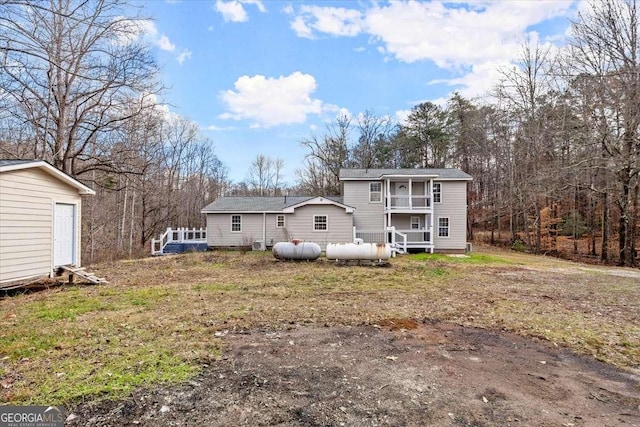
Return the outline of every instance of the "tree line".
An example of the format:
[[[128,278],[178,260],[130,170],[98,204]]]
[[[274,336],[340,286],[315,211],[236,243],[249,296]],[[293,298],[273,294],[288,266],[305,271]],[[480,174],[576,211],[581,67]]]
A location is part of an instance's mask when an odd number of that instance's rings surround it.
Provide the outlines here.
[[[85,199],[83,249],[88,262],[130,255],[147,249],[149,240],[168,226],[204,227],[200,209],[220,195],[339,194],[338,170],[344,167],[375,168],[459,167],[475,178],[469,187],[470,237],[479,233],[493,244],[501,241],[539,253],[556,250],[560,235],[573,239],[575,252],[585,252],[602,261],[634,266],[637,261],[640,159],[640,77],[637,2],[608,0],[594,2],[573,21],[567,45],[558,50],[531,40],[523,45],[519,60],[509,69],[501,70],[502,78],[488,96],[470,100],[455,92],[444,105],[426,102],[415,105],[402,121],[370,111],[354,116],[341,115],[324,129],[299,141],[308,152],[291,185],[283,181],[284,161],[259,154],[249,166],[244,182],[231,183],[226,166],[217,158],[212,142],[202,135],[199,125],[169,111],[161,102],[164,89],[159,82],[159,70],[149,46],[141,35],[146,17],[131,5],[117,0],[52,0],[44,2],[0,0],[0,158],[42,158],[97,190],[97,196]]]
[[[636,266],[639,228],[640,158],[640,47],[638,14],[636,1],[596,1],[573,22],[567,46],[557,51],[533,41],[523,44],[519,60],[509,69],[501,70],[502,78],[489,95],[480,99],[466,99],[455,92],[443,107],[427,101],[414,106],[403,123],[395,124],[390,118],[367,112],[356,117],[341,116],[320,135],[312,135],[301,142],[308,150],[304,167],[297,172],[299,188],[312,193],[339,194],[338,172],[341,167],[376,168],[458,167],[473,176],[468,195],[470,224],[469,235],[482,231],[490,242],[506,241],[512,246],[537,253],[558,251],[558,238],[565,235],[573,240],[573,253],[582,252],[603,262],[616,261],[621,265]],[[579,249],[579,243],[584,235],[589,246]]]

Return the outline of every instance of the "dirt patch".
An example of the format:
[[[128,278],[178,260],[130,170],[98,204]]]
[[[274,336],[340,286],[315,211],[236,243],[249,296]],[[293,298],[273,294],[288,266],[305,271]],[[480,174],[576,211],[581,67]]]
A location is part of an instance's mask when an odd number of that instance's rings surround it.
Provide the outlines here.
[[[88,403],[72,409],[75,419],[69,425],[84,426],[137,425],[151,426],[164,425],[198,426],[265,425],[331,426],[335,425],[556,426],[640,426],[640,398],[639,377],[543,342],[524,338],[515,335],[428,321],[418,322],[400,319],[388,319],[373,326],[341,327],[294,327],[286,331],[253,330],[227,334],[224,338],[228,346],[222,358],[205,367],[201,375],[184,385],[136,392],[126,401]]]
[[[418,322],[412,319],[401,319],[396,318],[392,319],[384,319],[377,323],[379,326],[388,328],[392,331],[401,330],[412,330],[418,328],[419,324]]]

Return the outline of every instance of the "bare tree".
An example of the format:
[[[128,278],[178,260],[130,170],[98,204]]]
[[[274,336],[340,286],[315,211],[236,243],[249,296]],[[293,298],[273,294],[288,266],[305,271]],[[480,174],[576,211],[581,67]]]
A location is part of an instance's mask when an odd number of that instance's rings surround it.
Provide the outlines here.
[[[385,167],[391,163],[392,159],[392,147],[390,143],[390,139],[396,129],[397,125],[390,117],[377,115],[372,111],[368,110],[356,117],[356,127],[359,134],[357,143],[352,150],[352,156],[353,166],[363,168],[374,168]]]
[[[253,194],[263,196],[270,196],[277,195],[282,188],[282,181],[283,177],[282,173],[284,166],[284,162],[281,158],[273,159],[259,153],[254,160],[247,174],[246,183],[248,187],[249,194]]]
[[[34,2],[26,0],[5,0],[0,5],[0,91],[4,94],[1,108],[19,120],[30,124],[33,134],[33,157],[47,159],[63,171],[75,175],[94,169],[113,169],[113,159],[94,156],[89,150],[110,131],[140,114],[144,109],[152,107],[158,90],[156,79],[157,68],[149,49],[140,36],[142,20],[139,16],[127,17],[124,12],[132,7],[118,0],[50,0],[46,2]]]
[[[339,173],[340,169],[351,165],[350,159],[351,155],[349,138],[352,131],[351,118],[345,115],[340,115],[335,122],[327,126],[325,135],[321,136],[313,135],[300,143],[309,150],[306,159],[307,170],[301,170],[297,173],[300,183],[308,182],[317,185],[322,181],[324,185],[323,195],[335,195],[340,194]]]
[[[621,265],[634,265],[636,232],[638,217],[638,188],[640,184],[640,145],[638,141],[640,121],[640,36],[638,32],[640,24],[636,1],[601,0],[592,2],[589,12],[579,14],[577,21],[573,23],[569,52],[564,65],[566,72],[578,78],[583,96],[589,97],[591,107],[584,119],[591,129],[593,138],[589,143],[599,148],[599,155],[592,156],[590,164],[603,178],[599,180],[606,186],[598,189],[604,196],[604,212],[608,211],[608,199],[610,195],[619,213],[618,231],[619,243],[619,259]]]

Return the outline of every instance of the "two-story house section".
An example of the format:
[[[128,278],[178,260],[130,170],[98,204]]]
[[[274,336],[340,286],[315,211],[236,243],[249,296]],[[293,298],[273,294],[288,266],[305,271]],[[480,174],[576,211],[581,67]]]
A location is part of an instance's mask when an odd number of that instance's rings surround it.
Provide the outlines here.
[[[341,169],[340,176],[344,203],[355,208],[353,215],[355,237],[367,242],[390,242],[400,253],[411,249],[432,252],[465,252],[467,245],[467,182],[472,180],[471,176],[458,169]]]

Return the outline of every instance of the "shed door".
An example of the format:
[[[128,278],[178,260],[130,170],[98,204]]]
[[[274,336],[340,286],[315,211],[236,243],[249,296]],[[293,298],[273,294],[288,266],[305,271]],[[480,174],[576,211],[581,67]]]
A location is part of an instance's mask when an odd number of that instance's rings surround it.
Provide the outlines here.
[[[54,229],[54,267],[76,263],[75,242],[76,224],[75,205],[67,204],[55,204]]]

